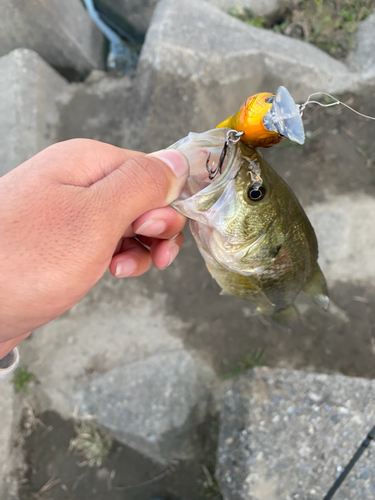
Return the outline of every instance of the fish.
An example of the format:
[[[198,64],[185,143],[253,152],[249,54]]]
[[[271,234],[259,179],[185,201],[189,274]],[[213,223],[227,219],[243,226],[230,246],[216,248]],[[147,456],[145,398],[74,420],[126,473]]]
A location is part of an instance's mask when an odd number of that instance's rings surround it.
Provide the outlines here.
[[[301,291],[312,297],[314,301],[327,311],[329,303],[326,281],[318,264],[318,245],[314,230],[297,198],[289,186],[267,162],[256,148],[240,139],[239,131],[228,127],[221,127],[198,134],[193,132],[170,147],[181,151],[189,158],[190,174],[178,199],[171,204],[176,210],[190,219],[190,228],[200,252],[211,275],[221,288],[224,295],[233,295],[249,302],[252,315],[264,314],[269,316],[282,326],[289,327],[298,323],[298,316],[294,301]],[[209,176],[209,161],[216,165],[222,160],[224,144],[226,153],[221,169],[214,178]]]

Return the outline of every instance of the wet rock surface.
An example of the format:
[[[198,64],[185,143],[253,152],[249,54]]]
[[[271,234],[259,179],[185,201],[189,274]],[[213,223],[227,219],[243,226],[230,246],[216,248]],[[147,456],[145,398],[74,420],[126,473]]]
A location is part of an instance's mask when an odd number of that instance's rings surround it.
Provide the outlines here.
[[[31,0],[27,2],[20,0],[11,1],[1,0],[0,5],[1,15],[0,42],[0,55],[4,55],[14,49],[21,48],[27,48],[35,51],[50,64],[61,71],[65,76],[74,78],[86,76],[91,70],[104,67],[104,40],[102,35],[91,19],[79,0],[67,0],[62,3],[58,0]]]
[[[83,458],[69,451],[69,443],[75,436],[74,421],[70,419],[66,420],[54,412],[43,412],[40,416],[40,422],[33,434],[26,439],[26,447],[28,451],[27,472],[28,481],[21,484],[18,499],[29,500],[47,484],[52,475],[60,481],[48,489],[42,497],[51,498],[55,500],[66,500],[67,496],[75,500],[120,500],[127,499],[138,500],[153,499],[206,500],[216,498],[206,495],[207,489],[204,485],[206,478],[200,463],[195,460],[174,462],[167,465],[157,464],[131,448],[125,446],[117,441],[114,441],[109,455],[100,468],[90,468],[82,466]],[[208,455],[214,454],[213,443],[202,441]]]
[[[375,418],[375,384],[369,380],[306,373],[295,371],[256,368],[238,381],[225,397],[221,417],[221,425],[216,474],[225,500],[270,500],[303,498],[307,500],[320,500],[328,491],[338,474],[348,462],[374,424]],[[373,499],[375,492],[374,477],[375,473],[374,458],[375,449],[372,445],[357,465],[355,471],[335,495],[338,500],[353,498]]]

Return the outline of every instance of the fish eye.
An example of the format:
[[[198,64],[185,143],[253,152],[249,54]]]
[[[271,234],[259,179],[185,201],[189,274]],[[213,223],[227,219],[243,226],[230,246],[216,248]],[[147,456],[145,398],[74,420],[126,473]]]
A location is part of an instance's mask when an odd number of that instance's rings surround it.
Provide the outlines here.
[[[261,201],[264,197],[266,193],[266,191],[263,186],[256,187],[252,186],[250,186],[250,187],[247,194],[248,194],[248,198],[252,201],[256,202]]]
[[[276,96],[270,96],[272,97],[268,97],[265,101],[267,103],[273,103],[274,101],[274,97]]]

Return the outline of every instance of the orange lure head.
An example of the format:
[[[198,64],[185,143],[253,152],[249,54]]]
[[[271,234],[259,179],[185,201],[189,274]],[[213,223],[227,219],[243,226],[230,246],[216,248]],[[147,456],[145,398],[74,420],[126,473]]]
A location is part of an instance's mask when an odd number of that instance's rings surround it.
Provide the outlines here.
[[[239,111],[218,125],[217,128],[227,127],[243,133],[241,140],[245,143],[255,147],[262,147],[267,148],[279,143],[286,137],[303,145],[304,139],[304,134],[302,120],[298,109],[289,93],[285,87],[279,87],[276,95],[268,92],[256,94],[250,97],[244,102]]]

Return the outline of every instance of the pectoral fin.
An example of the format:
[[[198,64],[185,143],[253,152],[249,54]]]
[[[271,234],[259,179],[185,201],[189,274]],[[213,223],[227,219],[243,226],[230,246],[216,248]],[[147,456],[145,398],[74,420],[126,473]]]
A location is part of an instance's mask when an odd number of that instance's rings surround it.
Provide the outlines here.
[[[267,307],[269,306],[273,307],[276,305],[274,304],[273,304],[265,294],[259,285],[254,278],[250,278],[249,276],[248,280],[250,284],[251,282],[251,288],[257,292],[261,297],[262,301],[264,301]],[[261,310],[261,305],[260,308]]]
[[[291,328],[297,326],[299,322],[299,316],[297,310],[293,304],[286,308],[276,312],[271,315],[271,318],[280,326],[286,328]]]
[[[327,311],[330,303],[326,282],[323,274],[318,265],[316,271],[302,289],[306,294],[313,298],[316,303],[325,310]]]

